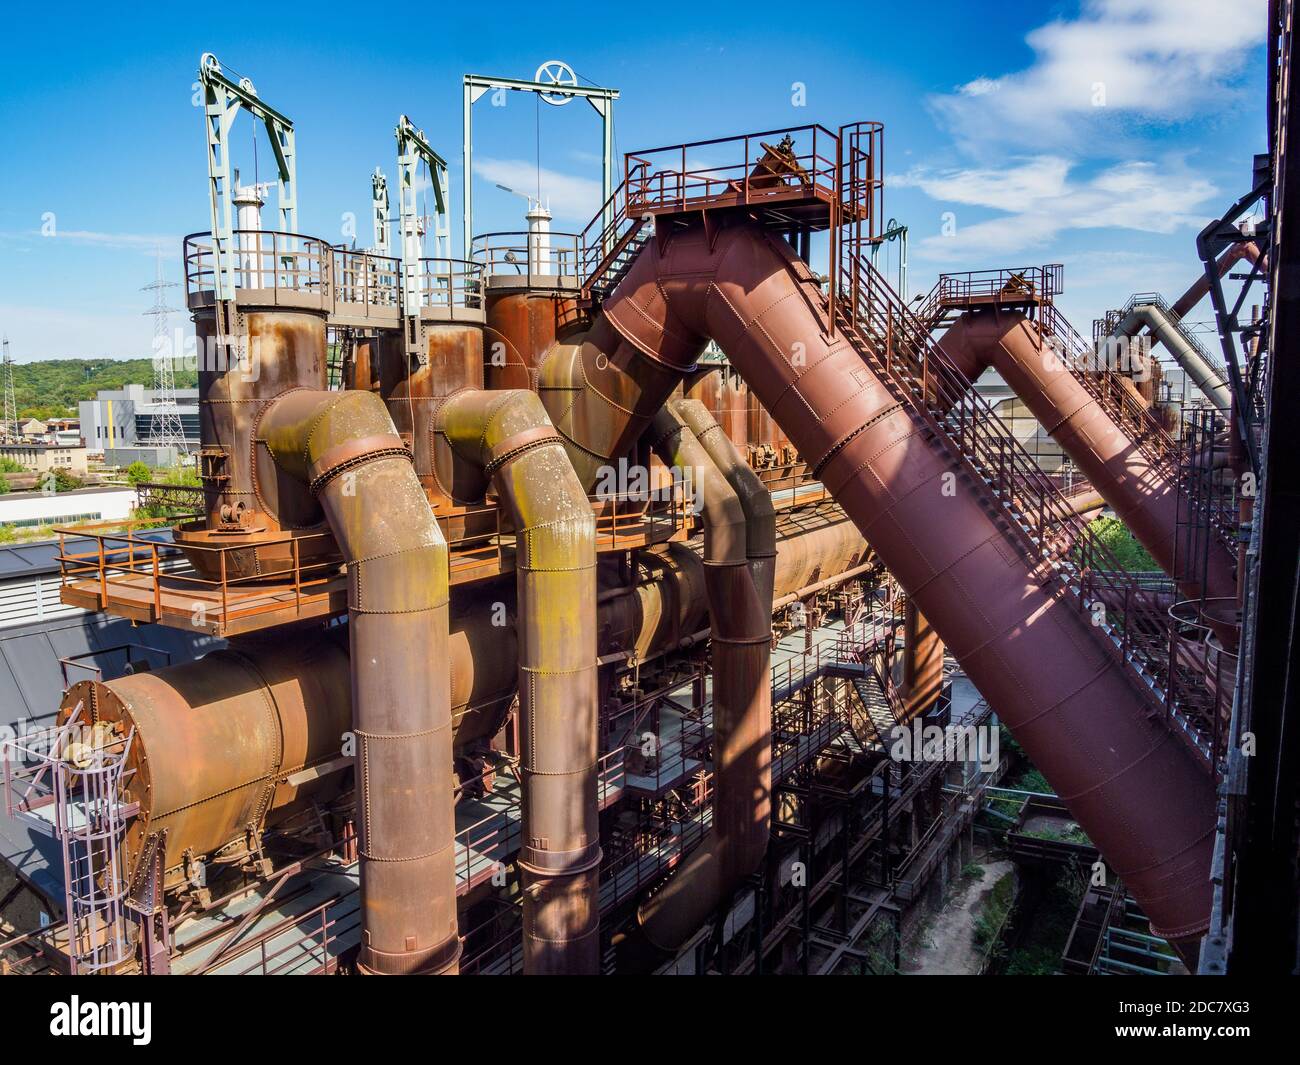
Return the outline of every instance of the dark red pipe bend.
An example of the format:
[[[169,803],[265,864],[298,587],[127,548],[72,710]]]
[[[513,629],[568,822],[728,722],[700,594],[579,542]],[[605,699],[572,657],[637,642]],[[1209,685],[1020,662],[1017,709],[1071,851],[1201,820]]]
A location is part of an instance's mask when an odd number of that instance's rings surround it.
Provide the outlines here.
[[[842,335],[827,328],[818,281],[787,245],[749,223],[705,233],[699,225],[674,234],[663,249],[651,240],[608,301],[600,321],[614,326],[623,349],[634,349],[659,364],[676,364],[711,335],[882,558],[995,711],[1009,727],[1142,906],[1161,935],[1181,941],[1203,933],[1210,909],[1210,867],[1215,804],[1213,783],[1169,729],[1150,715],[1148,703],[1074,602],[998,523],[983,491],[958,477],[956,494],[945,491],[959,467],[957,454],[927,429],[918,411],[900,403]]]

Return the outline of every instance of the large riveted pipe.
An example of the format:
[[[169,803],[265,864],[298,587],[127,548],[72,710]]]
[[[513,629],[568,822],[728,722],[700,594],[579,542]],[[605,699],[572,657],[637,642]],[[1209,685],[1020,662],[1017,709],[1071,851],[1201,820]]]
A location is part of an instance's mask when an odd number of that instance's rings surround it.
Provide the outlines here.
[[[903,681],[900,690],[908,721],[923,715],[930,710],[941,693],[943,682],[944,647],[933,627],[909,598],[904,609]]]
[[[347,564],[362,901],[362,942],[358,965],[361,972],[385,974],[456,973],[461,948],[457,933],[450,693],[448,675],[448,549],[404,447],[380,398],[371,392],[336,392],[292,391],[273,403],[262,417],[259,434],[283,471],[309,485],[320,502]]]
[[[1236,596],[1236,558],[1217,539],[1210,542],[1203,576],[1189,560],[1176,557],[1180,521],[1189,504],[1180,498],[1180,489],[1173,471],[1154,464],[1110,414],[1045,345],[1040,330],[1019,312],[974,311],[963,314],[944,335],[939,345],[958,369],[973,383],[989,367],[994,368],[1078,467],[1166,573],[1177,578],[1186,598]]]
[[[705,337],[677,323],[654,285],[657,255],[647,253],[658,245],[653,241],[642,251],[619,286],[622,298],[607,303],[587,332],[572,343],[557,343],[547,352],[538,368],[538,391],[559,434],[563,437],[578,476],[587,489],[594,483],[600,471],[627,454],[684,375],[692,370],[707,341]]]
[[[739,497],[679,413],[679,404],[668,404],[655,415],[651,428],[653,447],[664,462],[690,479],[702,507],[704,530],[704,573],[709,606],[713,664],[713,827],[708,836],[662,890],[639,909],[636,938],[619,945],[625,960],[631,965],[649,965],[658,957],[671,957],[717,906],[729,899],[744,878],[758,867],[766,850],[770,819],[771,704],[768,662],[770,647],[770,601],[762,603],[747,558],[747,519]]]
[[[673,233],[664,246],[650,240],[604,305],[603,313],[625,340],[647,354],[666,342],[669,364],[696,339],[711,335],[906,590],[995,711],[1008,725],[1141,904],[1160,934],[1177,941],[1195,938],[1207,927],[1215,801],[1213,781],[1150,706],[1116,654],[1071,597],[997,519],[984,492],[962,480],[960,458],[943,435],[936,436],[916,406],[899,398],[852,343],[827,321],[819,280],[791,248],[753,224],[740,223],[730,227],[689,226]],[[946,491],[957,473],[958,492]]]
[[[449,398],[438,412],[437,429],[456,452],[490,476],[515,528],[523,791],[522,804],[523,844],[518,862],[524,878],[524,972],[594,974],[599,972],[598,876],[601,857],[597,790],[598,732],[595,519],[559,436],[534,392],[512,391],[464,391]]]

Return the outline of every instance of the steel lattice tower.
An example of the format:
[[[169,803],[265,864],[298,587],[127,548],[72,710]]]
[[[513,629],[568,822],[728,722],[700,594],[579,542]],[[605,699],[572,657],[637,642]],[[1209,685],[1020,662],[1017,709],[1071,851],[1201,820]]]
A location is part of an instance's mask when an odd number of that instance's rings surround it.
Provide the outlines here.
[[[8,339],[6,335],[3,340],[4,401],[3,422],[0,426],[0,437],[10,436],[17,441],[20,432],[17,419],[15,389],[13,378],[12,361]]]
[[[176,282],[164,281],[161,248],[157,253],[157,272],[155,281],[143,287],[141,291],[152,291],[155,295],[154,307],[144,313],[154,317],[155,404],[161,410],[152,418],[148,443],[152,447],[175,447],[179,457],[188,453],[177,401],[174,374],[174,359],[170,352],[168,317],[176,309],[166,306],[165,290],[176,286]]]

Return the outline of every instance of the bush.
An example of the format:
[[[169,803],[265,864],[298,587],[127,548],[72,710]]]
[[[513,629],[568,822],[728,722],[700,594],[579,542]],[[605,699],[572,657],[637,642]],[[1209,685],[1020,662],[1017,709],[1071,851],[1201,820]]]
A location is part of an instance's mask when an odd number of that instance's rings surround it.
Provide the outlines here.
[[[150,480],[152,475],[150,469],[144,462],[137,460],[128,467],[125,474],[126,478],[130,484],[137,486]]]
[[[1094,519],[1088,526],[1090,532],[1111,551],[1122,568],[1130,572],[1153,571],[1161,569],[1155,560],[1136,539],[1124,523],[1116,517],[1105,516]]]
[[[61,469],[54,469],[48,471],[40,477],[37,487],[40,491],[52,491],[56,493],[71,491],[85,487],[82,479]]]

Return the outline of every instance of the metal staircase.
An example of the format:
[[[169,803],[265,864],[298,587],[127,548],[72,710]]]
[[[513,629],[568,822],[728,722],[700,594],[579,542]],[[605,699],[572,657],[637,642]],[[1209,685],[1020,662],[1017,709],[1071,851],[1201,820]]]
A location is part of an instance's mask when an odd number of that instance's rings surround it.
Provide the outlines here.
[[[899,722],[894,706],[884,689],[879,674],[873,669],[870,674],[853,677],[851,683],[863,715],[853,723],[861,727],[855,729],[855,735],[859,735],[867,747],[888,751],[892,742],[892,732]]]
[[[793,177],[753,179],[752,136],[708,143],[717,152],[724,145],[743,145],[744,163],[697,172],[688,171],[686,144],[666,151],[681,162],[661,168],[629,155],[625,180],[580,237],[582,299],[591,307],[612,290],[651,235],[653,216],[741,208],[762,226],[796,209],[811,211],[832,236],[828,286],[800,259],[795,267],[811,303],[820,307],[826,330],[839,329],[900,403],[914,411],[927,434],[951,454],[953,468],[980,497],[991,518],[1057,588],[1096,620],[1094,627],[1153,710],[1215,772],[1222,758],[1223,724],[1201,675],[1173,666],[1176,635],[1171,619],[1153,595],[1131,579],[968,380],[953,367],[931,337],[931,327],[947,304],[942,285],[922,307],[925,319],[913,312],[868,261],[880,191],[876,123],[843,127],[837,136],[813,126],[814,140]],[[1050,303],[1060,284],[1059,266],[965,276],[957,283],[967,305],[1024,306],[1062,354],[1062,362],[1125,423],[1157,463],[1167,463],[1173,444],[1144,410],[1096,375],[1085,344]],[[817,147],[816,135],[834,146],[833,157]]]
[[[952,453],[955,466],[984,498],[990,515],[1028,555],[1042,562],[1044,573],[1085,612],[1104,599],[1123,608],[1106,610],[1095,627],[1158,712],[1208,767],[1216,767],[1221,755],[1220,724],[1206,708],[1207,698],[1198,679],[1171,667],[1171,620],[1156,600],[1125,573],[1108,549],[1073,512],[1054,484],[1042,473],[989,404],[949,362],[932,339],[926,325],[912,313],[862,253],[861,245],[841,242],[840,295],[834,308],[835,323],[878,377],[919,416],[928,433]],[[832,308],[809,274],[809,289],[829,317]]]
[[[1187,327],[1182,318],[1159,293],[1136,293],[1120,308],[1110,311],[1101,319],[1094,321],[1094,340],[1101,341],[1113,336],[1120,323],[1133,311],[1144,306],[1152,306],[1161,311],[1181,338],[1224,380],[1228,379],[1227,371],[1222,364],[1222,360],[1211,355],[1194,332]]]
[[[1193,501],[1200,495],[1188,481],[1191,471],[1186,461],[1180,461],[1180,446],[1134,392],[1126,376],[1110,364],[1104,348],[1083,338],[1055,305],[1052,296],[1059,288],[1059,274],[1055,286],[1035,284],[1038,267],[1017,271],[990,271],[965,275],[942,275],[915,315],[927,332],[934,336],[977,302],[961,296],[973,278],[1025,278],[1038,294],[1036,299],[1020,296],[1003,288],[995,305],[1021,309],[1063,366],[1122,430],[1159,476],[1178,482],[1185,502],[1209,526],[1225,549],[1236,551],[1236,529],[1223,521],[1222,512],[1202,508]],[[1106,336],[1132,307],[1146,301],[1164,305],[1160,297],[1135,296],[1125,309],[1107,316]],[[1100,322],[1093,332],[1102,337]]]
[[[622,278],[654,231],[650,216],[628,217],[628,188],[637,184],[644,168],[643,164],[630,167],[628,175],[578,236],[581,284],[580,304],[588,309],[595,306],[609,294]]]

